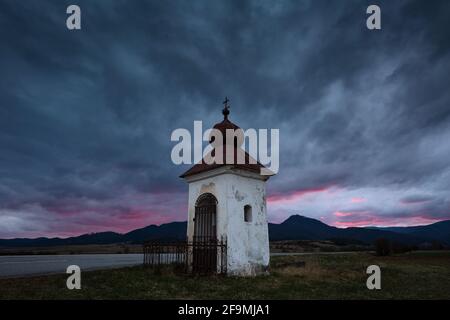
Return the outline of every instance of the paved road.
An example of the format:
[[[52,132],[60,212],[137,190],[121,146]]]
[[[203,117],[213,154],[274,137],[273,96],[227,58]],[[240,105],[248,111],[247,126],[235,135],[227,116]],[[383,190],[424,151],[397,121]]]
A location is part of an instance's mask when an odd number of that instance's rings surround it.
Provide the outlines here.
[[[35,255],[13,256],[0,256],[0,277],[12,277],[59,273],[65,273],[68,265],[78,265],[83,270],[88,270],[114,268],[142,264],[143,260],[143,254],[82,254],[78,255]]]
[[[0,256],[0,277],[19,277],[35,275],[61,273],[65,273],[68,265],[78,265],[83,270],[89,270],[113,268],[117,268],[142,264],[143,260],[143,254],[82,254],[78,255],[34,255],[12,256]],[[299,255],[320,254],[351,254],[355,252],[305,252],[303,253],[272,253],[271,256]]]

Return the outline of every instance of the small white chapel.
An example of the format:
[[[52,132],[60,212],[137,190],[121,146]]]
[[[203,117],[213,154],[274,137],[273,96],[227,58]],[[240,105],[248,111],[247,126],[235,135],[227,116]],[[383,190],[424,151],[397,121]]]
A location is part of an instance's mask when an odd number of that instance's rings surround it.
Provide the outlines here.
[[[251,157],[242,147],[243,137],[226,140],[226,133],[227,129],[235,130],[239,134],[243,135],[243,130],[230,121],[229,100],[225,98],[223,111],[223,120],[212,127],[223,134],[223,148],[217,148],[210,152],[222,152],[226,160],[226,152],[232,144],[235,161],[239,152],[245,159],[245,163],[234,161],[221,164],[208,162],[204,158],[180,176],[188,183],[189,189],[187,234],[188,242],[197,243],[214,243],[218,241],[226,241],[226,257],[221,257],[216,250],[211,252],[213,246],[206,247],[202,250],[196,250],[194,245],[193,259],[188,263],[193,270],[202,268],[214,271],[225,270],[227,275],[251,276],[263,273],[267,273],[270,260],[268,226],[266,208],[266,182],[270,176],[261,174],[261,169],[265,167]],[[210,144],[215,139],[210,138]]]

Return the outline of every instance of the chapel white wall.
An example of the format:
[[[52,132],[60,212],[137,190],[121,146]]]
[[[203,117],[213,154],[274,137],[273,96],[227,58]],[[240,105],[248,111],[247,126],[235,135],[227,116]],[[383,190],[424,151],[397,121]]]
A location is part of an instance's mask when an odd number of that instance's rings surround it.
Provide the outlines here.
[[[195,202],[200,195],[208,192],[214,195],[218,200],[217,211],[217,233],[219,240],[223,235],[227,240],[227,273],[233,275],[255,275],[266,271],[269,264],[270,257],[265,192],[265,181],[258,178],[251,178],[249,174],[243,175],[237,170],[224,173],[195,181],[189,182],[189,211],[187,237],[192,240],[194,230]],[[250,205],[252,209],[252,222],[244,222],[244,205]]]

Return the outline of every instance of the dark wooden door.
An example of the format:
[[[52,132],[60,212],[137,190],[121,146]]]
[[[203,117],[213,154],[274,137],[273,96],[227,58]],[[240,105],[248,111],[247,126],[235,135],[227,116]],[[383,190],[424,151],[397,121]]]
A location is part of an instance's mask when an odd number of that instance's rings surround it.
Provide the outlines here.
[[[211,273],[217,271],[217,245],[216,214],[217,200],[212,194],[208,193],[200,196],[196,202],[194,222],[193,253],[193,271],[197,273]]]

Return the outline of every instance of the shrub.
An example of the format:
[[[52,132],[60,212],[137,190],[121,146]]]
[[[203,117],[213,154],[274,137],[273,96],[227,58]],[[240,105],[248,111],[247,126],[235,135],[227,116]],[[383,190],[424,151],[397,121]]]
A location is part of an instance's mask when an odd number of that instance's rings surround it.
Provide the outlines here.
[[[400,253],[405,253],[413,251],[415,249],[414,246],[405,244],[403,243],[393,242],[391,245],[391,252],[395,254]]]
[[[391,244],[389,240],[384,238],[380,238],[375,241],[375,245],[376,255],[381,256],[387,256],[391,254],[392,252],[392,248]]]
[[[434,250],[443,250],[444,248],[444,246],[439,241],[433,240],[435,241],[432,241],[431,245],[431,249]]]

